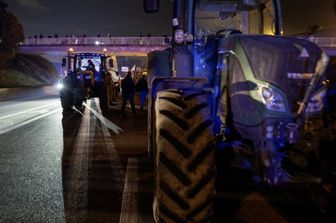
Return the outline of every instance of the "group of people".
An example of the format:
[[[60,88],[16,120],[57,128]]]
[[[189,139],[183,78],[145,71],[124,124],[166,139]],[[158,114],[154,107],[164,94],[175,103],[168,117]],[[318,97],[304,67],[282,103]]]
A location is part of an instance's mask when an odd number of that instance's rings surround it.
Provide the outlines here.
[[[140,110],[143,111],[147,96],[148,90],[148,86],[147,82],[146,77],[145,75],[141,75],[140,79],[138,74],[142,72],[134,72],[128,71],[125,77],[121,80],[121,85],[120,83],[122,101],[121,112],[121,116],[124,117],[125,115],[126,106],[127,102],[129,102],[131,107],[132,113],[136,115],[135,103],[135,99],[136,93],[138,93],[140,98],[139,102],[140,106]]]

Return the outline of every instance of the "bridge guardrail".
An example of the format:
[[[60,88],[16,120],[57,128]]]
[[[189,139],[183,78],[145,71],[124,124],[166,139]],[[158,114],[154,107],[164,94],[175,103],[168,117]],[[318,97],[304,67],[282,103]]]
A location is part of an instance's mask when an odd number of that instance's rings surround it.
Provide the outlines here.
[[[323,48],[324,47],[332,48],[336,47],[336,38],[334,37],[315,37],[311,36],[307,38],[308,40],[313,42]]]
[[[31,37],[26,39],[21,45],[141,45],[166,45],[170,43],[171,39],[170,37],[49,37],[39,38]]]
[[[38,37],[34,37],[26,38],[24,42],[20,45],[166,45],[170,43],[171,39],[170,37],[79,37],[71,36],[69,37],[46,37],[42,38]],[[325,37],[303,36],[297,36],[300,38],[304,38],[309,40],[315,43],[321,47],[332,47],[330,48],[336,47],[336,37]]]

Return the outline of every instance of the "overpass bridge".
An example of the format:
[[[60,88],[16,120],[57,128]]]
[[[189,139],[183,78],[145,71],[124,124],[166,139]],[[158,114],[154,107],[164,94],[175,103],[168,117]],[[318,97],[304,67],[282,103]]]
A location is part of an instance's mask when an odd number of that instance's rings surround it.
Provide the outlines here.
[[[161,50],[169,46],[170,38],[168,37],[77,37],[74,36],[70,37],[26,38],[24,42],[20,45],[19,52],[52,51],[54,50],[66,53],[69,48],[73,48],[82,50],[91,51],[101,50],[106,49],[108,53],[112,53],[116,55],[145,55],[149,52],[155,50]]]
[[[24,42],[20,45],[19,50],[20,53],[36,54],[44,57],[54,64],[57,70],[61,73],[61,60],[66,55],[69,48],[73,48],[75,51],[86,52],[104,52],[118,56],[137,57],[141,57],[146,58],[149,52],[157,50],[162,50],[170,46],[170,42],[171,38],[167,37],[81,37],[71,36],[69,37],[62,37],[26,38]],[[299,36],[315,43],[321,47],[331,56],[336,56],[336,37]]]
[[[59,74],[61,74],[61,62],[63,57],[67,55],[67,51],[71,48],[78,52],[100,52],[112,55],[116,55],[118,57],[132,57],[143,58],[140,60],[147,60],[147,54],[152,51],[166,49],[170,44],[170,37],[81,37],[71,36],[69,37],[62,37],[26,38],[24,42],[20,44],[19,51],[21,53],[40,55],[47,59],[52,63],[53,63]]]
[[[106,48],[112,51],[117,54],[122,55],[133,54],[131,53],[143,55],[153,50],[159,50],[168,47],[171,39],[170,37],[79,37],[71,36],[73,37],[68,37],[28,38],[21,44],[20,49],[22,51],[32,51],[35,49],[43,50],[43,49],[47,50],[52,48],[57,49],[67,49],[71,47],[78,47],[82,49],[102,49]],[[302,38],[307,39],[315,43],[329,52],[333,53],[336,48],[336,37],[327,37],[305,36],[298,36],[298,38]]]

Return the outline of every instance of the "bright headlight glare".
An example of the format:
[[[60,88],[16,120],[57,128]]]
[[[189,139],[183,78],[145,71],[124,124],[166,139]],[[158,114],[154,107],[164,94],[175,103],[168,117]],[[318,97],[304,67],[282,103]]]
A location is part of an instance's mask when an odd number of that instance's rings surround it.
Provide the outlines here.
[[[262,86],[260,86],[261,92],[262,100],[268,110],[280,112],[284,112],[288,111],[286,109],[285,101],[281,94],[274,89],[270,87]]]
[[[176,43],[180,44],[183,43],[184,39],[184,31],[181,29],[177,29],[174,34],[174,38]]]
[[[305,112],[309,113],[313,113],[320,112],[323,110],[324,105],[323,101],[326,94],[326,93],[325,89],[320,89],[322,90],[317,91],[312,97],[306,107]]]
[[[57,89],[61,89],[65,86],[61,83],[57,83],[56,86]]]

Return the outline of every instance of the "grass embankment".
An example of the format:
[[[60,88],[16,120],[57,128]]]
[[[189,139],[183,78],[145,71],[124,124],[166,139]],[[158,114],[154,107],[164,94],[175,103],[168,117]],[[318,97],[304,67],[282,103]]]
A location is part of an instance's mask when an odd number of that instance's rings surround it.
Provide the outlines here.
[[[28,87],[33,87],[46,85],[50,85],[54,84],[57,80],[57,71],[53,65],[53,64],[41,56],[35,55],[17,54],[15,58],[12,60],[12,64],[8,68],[0,70],[0,88]]]

